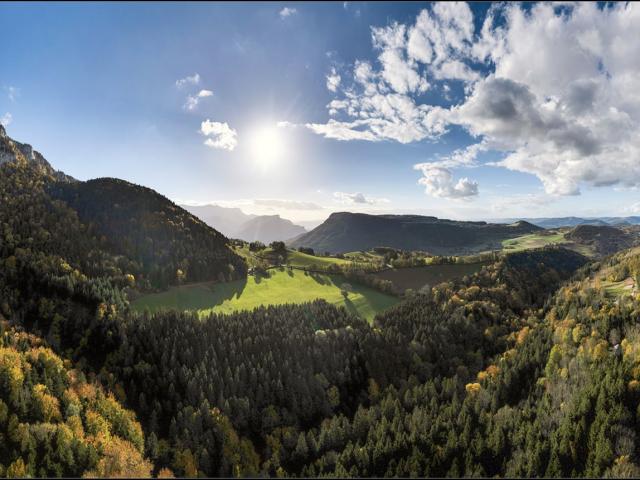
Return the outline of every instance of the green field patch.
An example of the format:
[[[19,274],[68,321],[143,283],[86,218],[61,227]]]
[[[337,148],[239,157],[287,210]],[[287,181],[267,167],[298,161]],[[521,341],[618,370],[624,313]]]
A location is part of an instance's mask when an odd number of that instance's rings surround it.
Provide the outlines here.
[[[132,307],[137,311],[147,310],[154,312],[165,309],[192,310],[204,315],[211,312],[222,313],[254,309],[262,305],[272,305],[309,302],[320,298],[338,306],[342,306],[351,312],[371,321],[376,314],[398,303],[398,298],[352,282],[352,291],[345,300],[341,292],[341,285],[347,281],[341,275],[327,275],[284,269],[272,269],[270,277],[262,277],[250,276],[246,279],[225,283],[203,283],[173,287],[164,292],[145,295],[132,302]]]
[[[431,265],[419,267],[411,267],[388,270],[371,274],[379,278],[385,280],[391,281],[398,290],[402,291],[408,289],[412,289],[417,291],[426,285],[433,286],[439,283],[462,277],[466,275],[471,275],[479,271],[483,266],[488,264],[488,262],[479,262],[481,263],[463,264],[451,264]]]
[[[350,260],[332,257],[324,257],[311,255],[293,250],[288,250],[286,261],[287,265],[299,267],[327,266],[332,265],[338,265],[340,266],[352,263]]]
[[[601,287],[604,288],[605,292],[607,296],[615,298],[620,296],[629,295],[633,294],[634,288],[634,282],[632,278],[627,278],[623,280],[616,282],[604,280],[601,283]]]
[[[530,234],[519,237],[503,240],[502,245],[503,249],[512,252],[543,247],[547,245],[556,244],[566,244],[570,243],[565,238],[564,233],[560,232],[540,232],[538,233]]]

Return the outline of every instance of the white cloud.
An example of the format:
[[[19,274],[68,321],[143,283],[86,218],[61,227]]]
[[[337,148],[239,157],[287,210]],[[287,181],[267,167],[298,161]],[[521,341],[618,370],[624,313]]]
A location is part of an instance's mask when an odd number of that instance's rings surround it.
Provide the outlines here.
[[[341,76],[336,71],[335,67],[332,67],[331,72],[326,78],[326,85],[327,89],[335,93],[340,85],[341,80]]]
[[[297,13],[297,9],[293,8],[285,7],[281,10],[280,10],[279,14],[282,19],[284,19]]]
[[[537,176],[549,195],[576,195],[583,186],[617,185],[624,187],[640,186],[640,34],[640,5],[633,3],[569,3],[560,8],[552,3],[538,3],[526,8],[521,4],[500,4],[491,7],[479,31],[475,30],[473,14],[467,3],[436,2],[407,24],[394,23],[370,29],[377,62],[355,61],[349,79],[343,73],[334,99],[326,106],[330,117],[325,123],[307,123],[307,128],[328,138],[347,140],[414,142],[426,139],[435,141],[453,125],[460,125],[501,158],[495,165]],[[469,165],[454,160],[452,164],[421,164],[416,167],[424,174],[420,181],[430,195],[454,198],[477,196],[478,184],[465,178],[455,181],[451,169]],[[423,95],[434,82],[460,83],[465,94],[449,109],[426,102]],[[452,92],[439,88],[442,95],[449,96]]]
[[[212,148],[223,149],[230,151],[233,151],[237,145],[237,132],[226,123],[214,122],[207,119],[201,123],[200,133],[207,137],[204,144]]]
[[[0,116],[0,126],[1,124],[4,128],[5,127],[12,123],[13,118],[11,113],[10,112],[6,112],[1,118]]]
[[[178,88],[182,88],[187,85],[198,85],[201,79],[200,74],[196,73],[191,76],[188,76],[184,78],[180,79],[175,82],[176,87]]]
[[[207,90],[203,89],[198,92],[197,94],[188,96],[185,103],[182,107],[186,110],[192,111],[196,109],[201,100],[201,99],[213,96],[213,92],[211,90]]]
[[[461,178],[456,182],[453,177],[452,170],[439,166],[426,163],[417,165],[414,167],[422,171],[423,176],[418,182],[425,187],[426,193],[434,197],[454,199],[466,199],[478,195],[478,183],[467,178]]]
[[[374,205],[382,203],[389,203],[389,200],[385,198],[377,198],[366,196],[362,193],[358,192],[354,193],[338,192],[334,192],[334,198],[338,201],[345,204],[361,204]]]

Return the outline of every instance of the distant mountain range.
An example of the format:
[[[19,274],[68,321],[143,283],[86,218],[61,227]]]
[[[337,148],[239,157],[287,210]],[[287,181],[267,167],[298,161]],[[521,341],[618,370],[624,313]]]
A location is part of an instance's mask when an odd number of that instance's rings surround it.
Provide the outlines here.
[[[229,208],[211,204],[212,205],[196,206],[180,205],[186,210],[199,218],[207,224],[230,238],[237,238],[247,241],[260,241],[267,244],[277,240],[287,241],[307,232],[305,228],[277,215],[265,215],[261,216],[246,214],[238,208]]]
[[[557,217],[527,218],[521,219],[538,226],[544,228],[574,227],[580,225],[598,225],[602,226],[607,225],[640,225],[640,216],[616,217],[594,217],[586,218],[570,216],[568,217]],[[489,221],[497,223],[512,223],[518,219],[493,219]]]
[[[311,231],[302,235],[290,242],[291,247],[310,247],[319,252],[343,253],[351,251],[366,250],[376,247],[389,247],[408,250],[421,250],[436,254],[461,254],[496,248],[500,248],[502,240],[542,230],[540,227],[524,221],[518,221],[511,224],[495,224],[484,222],[469,222],[448,220],[416,215],[371,215],[359,213],[341,212],[333,214],[323,223]]]

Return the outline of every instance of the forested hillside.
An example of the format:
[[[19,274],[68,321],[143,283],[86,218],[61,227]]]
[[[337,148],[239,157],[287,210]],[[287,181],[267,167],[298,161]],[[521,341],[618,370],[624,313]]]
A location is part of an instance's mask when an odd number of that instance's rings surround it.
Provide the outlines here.
[[[160,466],[169,466],[178,473],[189,474],[197,470],[209,475],[223,475],[227,472],[311,475],[321,472],[345,473],[333,463],[340,452],[352,451],[342,426],[387,397],[422,384],[453,377],[463,384],[474,380],[477,373],[515,343],[513,338],[527,323],[528,316],[542,307],[545,297],[586,260],[575,252],[551,249],[509,256],[472,277],[439,286],[427,295],[419,295],[378,318],[371,329],[365,322],[323,302],[306,305],[262,308],[250,313],[199,318],[192,314],[166,313],[133,317],[122,324],[123,346],[108,356],[107,369],[114,374],[114,385],[121,385],[154,441],[147,454]],[[390,466],[385,464],[363,470],[362,475],[383,475]],[[369,418],[364,425],[376,426]]]
[[[59,185],[53,175],[26,161],[0,164],[0,313],[10,324],[0,326],[0,462],[3,475],[128,475],[231,476],[254,475],[295,476],[619,476],[637,475],[640,381],[640,332],[635,324],[640,313],[640,250],[627,250],[594,264],[574,251],[553,247],[497,255],[476,273],[412,294],[374,319],[373,324],[322,301],[204,317],[185,312],[133,313],[129,307],[127,288],[141,281],[170,281],[154,265],[186,266],[185,279],[209,274],[203,264],[179,263],[196,253],[175,245],[187,240],[194,249],[225,248],[225,239],[151,191],[113,180],[95,182],[97,195],[87,191],[92,182]],[[210,265],[233,265],[234,257],[219,253],[204,257]],[[155,247],[150,256],[142,247],[145,235]],[[127,202],[132,211],[108,217]]]
[[[143,286],[165,287],[180,282],[213,280],[228,281],[246,276],[246,267],[242,259],[227,247],[227,238],[163,196],[150,189],[117,179],[103,178],[82,182],[65,183],[61,182],[50,184],[47,190],[53,197],[64,201],[77,212],[81,221],[90,226],[91,232],[98,236],[106,238],[106,244],[113,253],[127,257],[135,263],[130,267],[139,273]]]
[[[124,409],[111,394],[107,394],[98,386],[87,382],[82,372],[69,368],[69,361],[64,361],[48,348],[39,338],[8,327],[7,322],[0,315],[0,446],[0,474],[9,478],[22,477],[149,477],[154,466],[144,458],[144,434],[133,413]],[[166,469],[162,475],[171,474]]]

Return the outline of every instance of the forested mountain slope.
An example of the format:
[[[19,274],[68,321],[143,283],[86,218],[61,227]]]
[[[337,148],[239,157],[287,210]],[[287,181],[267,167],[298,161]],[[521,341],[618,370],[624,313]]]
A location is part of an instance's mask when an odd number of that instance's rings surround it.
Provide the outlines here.
[[[165,286],[182,281],[229,280],[240,278],[246,275],[246,265],[229,247],[227,238],[163,196],[148,188],[132,184],[123,180],[108,178],[100,178],[84,182],[50,184],[47,190],[53,197],[64,201],[77,212],[81,221],[91,227],[91,231],[98,236],[104,236],[109,249],[116,254],[125,256],[135,262],[134,266],[152,286]]]
[[[11,323],[0,330],[0,461],[5,475],[87,475],[168,473],[165,467],[181,476],[473,476],[639,476],[640,332],[636,324],[640,313],[640,250],[627,250],[594,264],[573,251],[552,247],[501,255],[476,273],[409,296],[370,324],[325,302],[262,308],[249,312],[201,317],[185,312],[166,311],[151,315],[130,312],[125,287],[147,278],[155,261],[178,265],[193,254],[175,245],[181,237],[199,248],[224,245],[224,239],[166,200],[131,185],[111,180],[95,181],[96,193],[87,192],[92,182],[79,182],[60,188],[53,173],[21,159],[0,164],[0,313]],[[125,227],[134,217],[124,214],[107,217],[121,199],[140,215],[142,226]],[[138,242],[147,234],[156,249],[150,258]],[[224,267],[231,257],[211,255],[207,261]],[[84,223],[90,214],[99,220]]]
[[[149,477],[154,466],[144,458],[144,437],[142,429],[132,412],[124,409],[111,394],[107,394],[98,386],[88,383],[81,372],[72,369],[37,337],[10,328],[0,314],[0,456],[0,474],[9,478],[20,477]]]
[[[583,256],[559,248],[511,255],[471,277],[439,286],[430,295],[419,295],[376,319],[373,329],[360,319],[321,301],[309,305],[272,307],[226,316],[215,315],[202,319],[192,314],[168,312],[131,318],[123,324],[124,347],[108,356],[107,367],[130,394],[129,398],[149,432],[167,440],[167,447],[149,455],[156,463],[184,473],[185,469],[171,460],[170,452],[179,452],[193,460],[193,468],[212,476],[230,470],[246,473],[293,474],[315,475],[326,452],[335,456],[348,447],[343,432],[335,429],[334,421],[347,422],[365,408],[377,405],[387,392],[403,391],[419,383],[459,375],[461,381],[469,381],[514,342],[509,339],[526,324],[527,316],[541,307],[547,295],[586,261]],[[228,448],[236,452],[231,458],[219,453],[227,448],[218,436],[229,427],[237,434]],[[230,423],[212,421],[207,413],[214,404]],[[368,475],[383,475],[388,469],[380,467],[362,473]]]
[[[437,476],[581,477],[638,477],[638,434],[640,416],[637,407],[640,391],[640,333],[636,324],[640,309],[640,300],[633,290],[620,297],[611,295],[597,284],[600,278],[636,277],[640,272],[640,251],[620,253],[602,264],[583,269],[578,279],[559,290],[544,310],[544,316],[521,317],[499,353],[486,368],[471,367],[476,359],[463,360],[454,375],[436,376],[426,382],[388,390],[375,405],[358,410],[352,418],[339,415],[305,438],[309,453],[315,451],[315,460],[301,469],[306,476],[319,474],[360,476],[383,475]],[[339,438],[328,447],[322,446],[331,431],[340,431]],[[455,351],[445,351],[441,358],[455,357]],[[484,331],[484,340],[490,340],[492,331]],[[470,381],[468,375],[474,372],[476,378]]]
[[[638,240],[637,233],[632,234],[619,227],[604,225],[579,225],[574,228],[565,235],[566,238],[579,244],[586,245],[593,247],[600,256],[606,256],[638,244]]]

